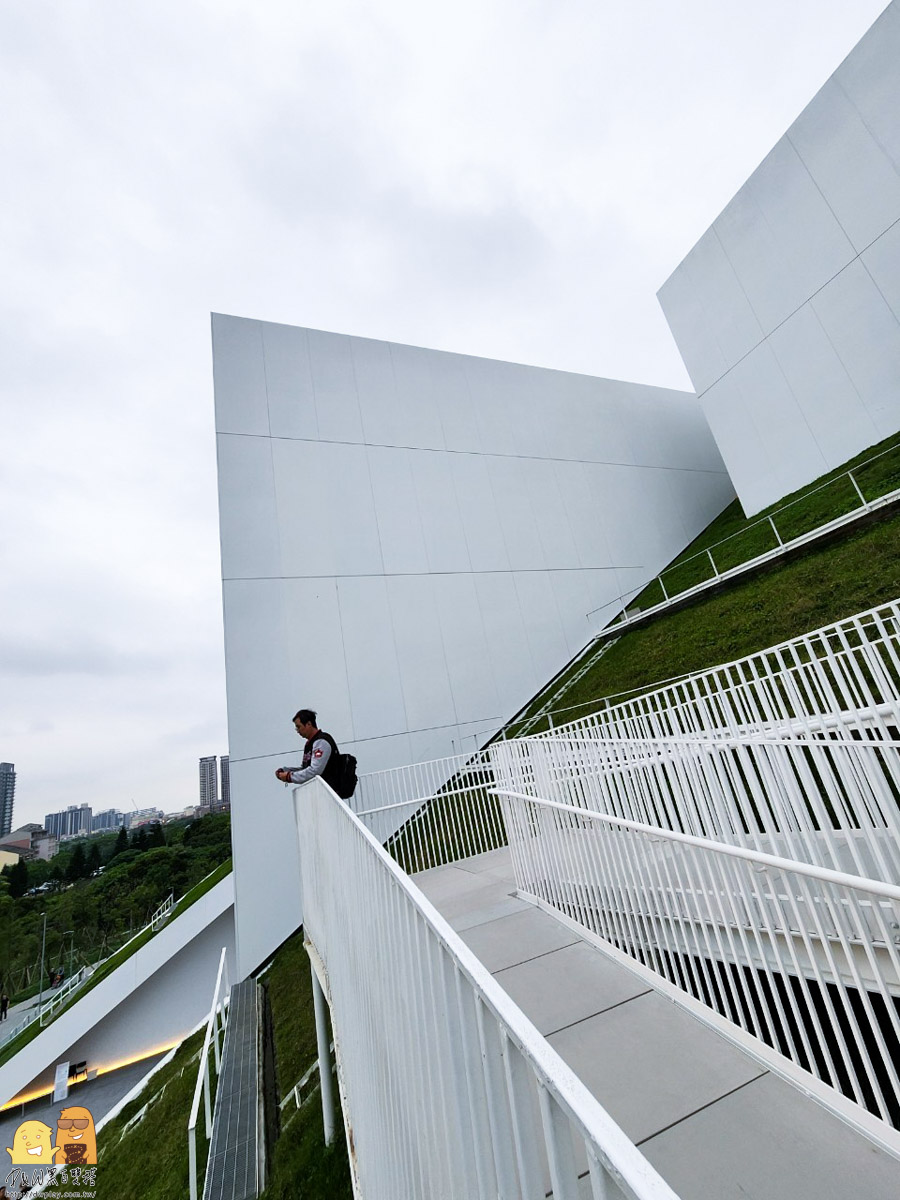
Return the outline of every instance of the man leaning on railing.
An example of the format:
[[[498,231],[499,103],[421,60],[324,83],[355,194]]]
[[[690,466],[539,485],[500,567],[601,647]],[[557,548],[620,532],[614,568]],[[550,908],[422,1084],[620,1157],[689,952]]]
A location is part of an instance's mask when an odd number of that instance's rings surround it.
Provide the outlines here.
[[[338,786],[338,760],[340,756],[337,745],[331,735],[319,729],[317,725],[317,715],[315,711],[305,708],[298,711],[292,720],[297,734],[305,739],[304,753],[300,768],[279,767],[275,773],[277,778],[287,784],[302,785],[319,776],[336,791],[341,792]]]

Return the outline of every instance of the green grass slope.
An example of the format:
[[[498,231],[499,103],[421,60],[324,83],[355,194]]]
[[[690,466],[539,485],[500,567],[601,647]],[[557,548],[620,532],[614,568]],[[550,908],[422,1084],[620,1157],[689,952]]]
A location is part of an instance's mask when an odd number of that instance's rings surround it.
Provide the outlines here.
[[[900,596],[900,512],[853,531],[841,539],[811,548],[803,557],[773,565],[698,598],[681,609],[659,614],[646,625],[625,631],[585,675],[559,698],[553,709],[554,724],[580,717],[601,706],[604,699],[635,689],[648,689],[658,682],[734,660]],[[534,700],[522,719],[537,710],[551,691],[556,691],[565,680],[565,676]],[[547,718],[541,718],[530,732],[547,729]],[[519,721],[507,731],[515,736]],[[577,667],[567,673],[574,677]]]
[[[667,593],[673,596],[713,577],[712,565],[705,551],[710,550],[719,571],[725,571],[777,547],[778,541],[768,518],[774,521],[782,541],[788,542],[861,507],[860,492],[867,502],[900,488],[900,440],[893,434],[839,467],[749,518],[745,517],[738,500],[733,502],[661,573]],[[665,600],[660,583],[654,579],[629,606],[646,609]],[[852,470],[859,493],[846,473]]]
[[[275,1147],[268,1184],[262,1195],[266,1200],[353,1200],[344,1130],[338,1113],[333,1147],[325,1148],[320,1094],[317,1088],[299,1112],[290,1101],[282,1114],[282,1131]],[[309,959],[303,947],[302,934],[298,932],[281,947],[264,979],[268,989],[274,1024],[277,1077],[280,1095],[286,1095],[317,1058],[316,1038]]]
[[[145,1200],[183,1200],[188,1194],[188,1152],[187,1127],[198,1068],[197,1056],[206,1033],[203,1028],[181,1045],[171,1063],[156,1074],[143,1094],[127,1105],[120,1115],[100,1132],[98,1140],[98,1162],[96,1200],[122,1200],[125,1196]],[[206,1149],[202,1128],[203,1116],[202,1105],[198,1133],[198,1157],[205,1161]],[[125,1125],[152,1099],[150,1107],[140,1121],[125,1134]]]
[[[181,1200],[188,1195],[188,1158],[187,1125],[199,1063],[197,1057],[206,1030],[201,1030],[180,1046],[172,1062],[155,1075],[145,1091],[100,1133],[96,1200],[120,1200],[127,1196],[144,1200]],[[320,1093],[314,1086],[305,1105],[298,1111],[291,1101],[282,1116],[282,1131],[274,1150],[264,1200],[353,1200],[343,1128],[338,1114],[336,1141],[333,1147],[324,1146]],[[264,977],[272,1009],[276,1051],[276,1072],[280,1092],[287,1093],[316,1060],[316,1038],[309,962],[299,932],[279,949]],[[202,1105],[197,1136],[198,1161],[204,1165],[208,1150],[203,1130]],[[151,1101],[144,1116],[126,1132],[126,1125]]]

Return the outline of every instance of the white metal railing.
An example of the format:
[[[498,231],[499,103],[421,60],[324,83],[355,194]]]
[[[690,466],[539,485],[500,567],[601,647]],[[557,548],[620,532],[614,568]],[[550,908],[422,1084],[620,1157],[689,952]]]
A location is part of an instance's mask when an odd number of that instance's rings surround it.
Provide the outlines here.
[[[9,1042],[40,1017],[40,1025],[45,1024],[50,1018],[93,973],[93,968],[81,967],[77,972],[61,985],[58,991],[53,994],[49,1001],[42,1005],[35,1004],[21,1020],[0,1035],[0,1047]]]
[[[212,1134],[213,1090],[210,1072],[209,1051],[213,1049],[216,1082],[219,1076],[221,1065],[220,1035],[223,1039],[227,1021],[228,987],[226,950],[223,946],[221,953],[200,1059],[188,1124],[189,1178],[190,1200],[197,1200],[197,1155],[196,1132],[201,1094],[204,1102],[205,1132],[207,1144]]]
[[[59,1009],[63,1007],[69,998],[93,973],[93,968],[83,966],[68,980],[63,983],[47,1003],[43,1004],[40,1009],[40,1025],[45,1024]]]
[[[170,916],[175,904],[174,897],[174,891],[168,897],[157,909],[153,914],[149,923],[152,930],[155,932],[164,925]]]
[[[497,779],[503,788],[712,839],[889,882],[900,881],[900,740],[874,742],[835,737],[827,741],[769,739],[759,733],[710,737],[689,736],[621,739],[600,736],[523,739],[501,743],[493,748]]]
[[[326,976],[356,1194],[384,1197],[442,1196],[542,1198],[550,1191],[561,1200],[575,1200],[589,1175],[594,1198],[621,1195],[632,1200],[675,1200],[671,1190],[361,822],[319,779],[294,794],[302,873],[305,936]]]
[[[484,772],[490,774],[491,764],[488,752],[476,752],[471,754],[461,754],[360,775],[354,796],[346,802],[353,811],[374,813],[384,808],[407,804],[414,806],[446,789],[450,793],[461,794],[465,789],[463,785],[447,782],[458,778],[465,769],[472,773]]]
[[[317,1059],[307,1070],[294,1086],[280,1099],[279,1110],[283,1113],[288,1104],[292,1102],[297,1110],[301,1109],[311,1098],[315,1091],[320,1086],[318,1077],[320,1065]],[[334,1052],[334,1045],[332,1041],[329,1046],[329,1051]]]
[[[900,604],[896,601],[735,662],[715,668],[570,723],[547,734],[493,745],[492,759],[510,789],[573,802],[726,841],[743,841],[827,866],[890,880],[900,877]],[[614,767],[619,774],[604,781]]]
[[[890,735],[885,730],[900,723],[900,600],[896,600],[743,658],[692,675],[568,725],[601,725],[619,737],[755,728],[823,737],[833,728],[853,729],[876,739]]]
[[[518,888],[630,955],[886,1121],[900,1124],[900,887],[530,796],[504,791],[504,808]]]
[[[489,752],[483,751],[470,755],[459,755],[364,775],[350,804],[367,829],[384,845],[407,872],[412,873],[506,845],[506,836],[497,802],[491,791],[495,783]]]
[[[898,713],[896,699],[900,682],[900,600],[895,600],[727,664],[675,677],[649,690],[638,688],[552,712],[550,724],[558,729],[599,722],[623,736],[757,725],[776,729],[785,724],[803,730],[806,717],[810,735],[848,721],[851,728],[879,730],[885,722],[896,724]],[[594,711],[580,721],[573,716],[561,725],[563,714],[583,711],[591,703]],[[882,687],[887,690],[887,709],[879,699]],[[817,719],[827,713],[825,725]],[[629,727],[630,722],[651,722]]]
[[[655,578],[665,599],[643,610],[629,611],[626,607],[609,628],[619,630],[664,610],[717,584],[753,570],[790,550],[816,541],[857,520],[862,516],[895,503],[900,497],[900,489],[893,489],[867,500],[852,470],[848,470],[766,516],[762,517],[723,539],[668,566]],[[848,511],[794,537],[784,538],[774,519],[814,494],[832,487],[845,477],[851,483],[854,506]],[[722,570],[712,553],[742,537],[755,527],[762,527],[772,534],[774,542],[771,548]],[[713,573],[699,582],[670,593],[663,581],[663,575],[676,572],[694,560],[698,560]],[[858,466],[857,471],[879,458],[900,448],[898,443]],[[588,618],[603,609],[594,609],[586,614]]]
[[[102,959],[90,967],[83,967],[60,987],[50,1000],[38,1009],[36,1004],[25,1017],[14,1026],[0,1035],[0,1048],[19,1034],[39,1017],[41,1026],[48,1022],[64,1005],[71,996],[107,959]],[[173,892],[155,911],[148,923],[113,952],[109,957],[119,953],[138,939],[149,929],[154,933],[166,923],[175,905]]]

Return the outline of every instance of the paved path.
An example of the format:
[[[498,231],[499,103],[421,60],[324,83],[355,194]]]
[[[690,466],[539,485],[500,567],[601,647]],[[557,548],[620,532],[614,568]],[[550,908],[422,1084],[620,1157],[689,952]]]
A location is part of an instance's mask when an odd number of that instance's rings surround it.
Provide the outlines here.
[[[412,878],[503,987],[683,1200],[899,1200],[900,1161],[767,1069],[747,1053],[649,985],[645,980],[549,915],[517,897],[509,852],[502,850],[416,875]]]

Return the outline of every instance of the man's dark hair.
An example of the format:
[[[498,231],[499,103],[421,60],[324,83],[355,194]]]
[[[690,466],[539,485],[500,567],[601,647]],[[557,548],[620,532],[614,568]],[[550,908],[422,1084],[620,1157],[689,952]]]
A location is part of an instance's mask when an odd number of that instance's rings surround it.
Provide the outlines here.
[[[303,708],[296,713],[293,720],[298,721],[302,724],[317,724],[317,715],[315,711],[305,708]]]

